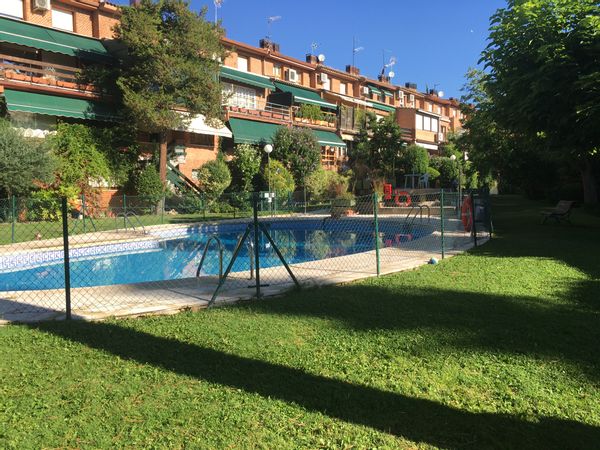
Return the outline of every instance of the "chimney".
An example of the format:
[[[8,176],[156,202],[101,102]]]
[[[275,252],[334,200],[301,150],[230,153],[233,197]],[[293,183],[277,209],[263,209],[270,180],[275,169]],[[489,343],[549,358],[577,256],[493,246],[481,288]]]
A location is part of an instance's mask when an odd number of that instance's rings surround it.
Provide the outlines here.
[[[410,82],[406,82],[405,85],[406,88],[410,89],[417,90],[417,84],[415,83]]]
[[[259,47],[273,52],[279,52],[280,50],[280,46],[279,44],[274,42],[267,38],[266,38],[259,40]]]
[[[390,83],[390,79],[391,80],[389,76],[382,74],[381,73],[378,77],[379,81],[381,82]]]
[[[315,65],[319,63],[318,58],[316,55],[310,54],[306,54],[306,62],[311,64],[315,64]]]
[[[351,65],[347,65],[346,68],[346,72],[352,75],[358,76],[360,73],[360,72],[359,68],[356,67]]]

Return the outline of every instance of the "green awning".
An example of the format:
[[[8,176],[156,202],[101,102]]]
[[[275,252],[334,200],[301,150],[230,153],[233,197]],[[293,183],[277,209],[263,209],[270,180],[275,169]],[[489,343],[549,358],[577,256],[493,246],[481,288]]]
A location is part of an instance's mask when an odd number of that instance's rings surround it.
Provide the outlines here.
[[[386,105],[379,103],[373,102],[369,102],[367,106],[375,109],[383,111],[392,113],[395,112],[395,108],[391,106]]]
[[[280,126],[279,125],[262,122],[233,118],[229,119],[229,125],[233,134],[234,143],[238,144],[243,143],[254,144],[267,143],[271,142],[273,136]]]
[[[328,131],[312,130],[316,136],[319,143],[323,146],[341,147],[345,149],[346,145],[342,139],[334,133]]]
[[[100,40],[95,39],[47,28],[16,20],[0,17],[0,41],[67,55],[87,59],[91,59],[103,62],[111,62],[112,60],[107,50]]]
[[[368,86],[371,92],[377,95],[382,95],[382,91],[376,87],[372,85],[370,85]]]
[[[5,89],[4,94],[8,110],[13,111],[34,113],[53,116],[103,121],[113,121],[118,120],[118,114],[114,111],[112,107],[106,104],[89,100],[72,98]]]
[[[386,90],[382,90],[385,96],[388,97],[392,97],[395,95],[391,92]]]
[[[274,82],[275,86],[280,90],[284,92],[291,93],[293,97],[295,103],[301,103],[312,104],[316,105],[333,110],[337,110],[337,105],[327,102],[320,97],[319,94],[313,91],[294,86],[289,85],[277,82]]]
[[[264,77],[254,74],[238,70],[223,66],[221,66],[220,74],[222,78],[233,81],[235,81],[249,85],[260,88],[265,89],[275,90],[275,86],[268,78]]]

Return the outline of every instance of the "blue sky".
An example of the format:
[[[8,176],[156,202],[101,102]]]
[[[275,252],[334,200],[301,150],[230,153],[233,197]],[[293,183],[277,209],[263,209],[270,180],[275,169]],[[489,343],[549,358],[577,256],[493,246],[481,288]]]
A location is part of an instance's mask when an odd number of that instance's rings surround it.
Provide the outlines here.
[[[417,83],[421,91],[427,86],[443,90],[446,97],[458,97],[468,68],[476,65],[480,52],[485,46],[488,33],[489,17],[496,9],[505,5],[505,0],[438,0],[418,1],[396,0],[365,1],[353,0],[304,0],[300,1],[282,0],[224,0],[218,13],[229,38],[255,45],[267,34],[267,16],[282,16],[271,26],[272,39],[280,44],[282,53],[301,59],[310,49],[313,42],[318,44],[317,52],[325,55],[327,65],[340,69],[351,63],[353,35],[363,50],[356,54],[356,64],[364,75],[375,78],[382,68],[384,51],[386,62],[394,55],[397,59],[394,83],[399,84],[409,81]],[[192,0],[191,5],[196,11],[206,5],[208,9],[207,19],[214,20],[213,0]],[[122,0],[114,3],[128,4],[128,0]]]

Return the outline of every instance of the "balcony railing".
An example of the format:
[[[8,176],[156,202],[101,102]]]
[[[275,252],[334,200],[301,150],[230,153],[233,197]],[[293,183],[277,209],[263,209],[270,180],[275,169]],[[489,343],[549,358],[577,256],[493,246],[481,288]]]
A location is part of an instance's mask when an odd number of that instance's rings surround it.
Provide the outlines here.
[[[81,71],[77,68],[51,63],[0,54],[0,78],[11,81],[28,83],[60,88],[94,92],[95,88],[93,86],[79,82]]]
[[[301,109],[296,106],[293,110],[293,118],[294,122],[304,124],[318,126],[322,127],[335,129],[337,126],[337,120],[338,122],[337,114],[333,113],[321,112],[319,118],[306,117],[302,114]]]
[[[242,116],[261,117],[267,119],[271,119],[279,121],[291,122],[292,118],[292,112],[290,107],[269,102],[256,101],[254,105],[250,104],[241,104],[243,103],[235,104],[226,104],[224,107],[228,113],[238,116]]]

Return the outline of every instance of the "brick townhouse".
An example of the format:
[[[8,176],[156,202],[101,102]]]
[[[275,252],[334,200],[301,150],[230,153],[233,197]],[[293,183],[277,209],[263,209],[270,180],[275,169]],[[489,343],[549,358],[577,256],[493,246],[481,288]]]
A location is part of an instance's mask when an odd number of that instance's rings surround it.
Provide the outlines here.
[[[277,44],[265,39],[255,46],[223,38],[223,44],[228,52],[221,69],[225,125],[216,127],[207,126],[202,116],[194,117],[185,130],[173,130],[169,137],[170,164],[182,176],[193,181],[199,166],[216,157],[219,145],[227,152],[240,142],[261,145],[268,143],[278,127],[295,125],[311,129],[321,146],[322,164],[326,169],[339,170],[343,165],[366,112],[371,112],[379,118],[394,114],[407,143],[418,143],[435,155],[449,133],[460,130],[460,114],[458,102],[453,99],[442,99],[433,92],[419,92],[415,84],[393,85],[385,74],[374,80],[361,74],[358,68],[350,66],[340,70],[326,66],[318,55],[307,55],[303,61],[283,54]],[[98,0],[1,0],[0,5],[0,91],[4,97],[12,121],[30,136],[42,137],[51,131],[57,120],[104,122],[117,120],[118,115],[109,98],[104,98],[91,86],[78,83],[78,72],[88,63],[112,64],[107,47],[113,36],[112,29],[119,19],[119,8],[109,2]],[[151,136],[140,134],[140,143],[144,146],[154,146]]]

